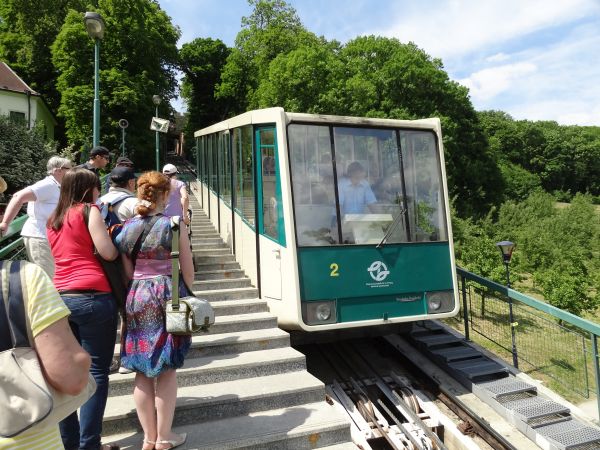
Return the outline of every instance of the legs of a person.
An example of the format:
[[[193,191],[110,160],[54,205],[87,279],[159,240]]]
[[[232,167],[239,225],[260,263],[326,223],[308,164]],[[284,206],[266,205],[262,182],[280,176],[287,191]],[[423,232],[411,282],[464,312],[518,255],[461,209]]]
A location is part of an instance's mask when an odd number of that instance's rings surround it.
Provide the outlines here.
[[[144,439],[152,442],[156,441],[157,435],[157,425],[155,409],[155,383],[156,379],[147,377],[141,372],[136,373],[133,397],[136,407],[137,414],[144,433]]]
[[[115,301],[111,294],[106,295],[70,297],[63,295],[63,299],[71,311],[70,321],[78,326],[79,339],[82,346],[91,356],[92,362],[90,371],[97,384],[96,393],[81,407],[79,419],[80,449],[98,449],[101,441],[102,422],[108,394],[108,376],[115,345],[117,320],[117,310]]]
[[[158,434],[157,441],[164,441],[171,440],[176,436],[171,432],[177,396],[177,383],[176,372],[173,368],[162,373],[157,377],[156,394],[156,400],[155,400],[157,416],[157,428]]]
[[[48,274],[50,278],[53,278],[55,273],[55,264],[48,241],[44,238],[28,237],[24,237],[24,244],[27,254],[28,260],[39,265]]]

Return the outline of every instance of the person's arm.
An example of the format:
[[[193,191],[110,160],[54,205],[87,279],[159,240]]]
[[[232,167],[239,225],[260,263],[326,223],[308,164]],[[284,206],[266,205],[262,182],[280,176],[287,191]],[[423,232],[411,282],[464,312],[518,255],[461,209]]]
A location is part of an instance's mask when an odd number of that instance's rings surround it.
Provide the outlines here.
[[[191,290],[194,279],[194,274],[193,257],[190,246],[189,238],[187,232],[180,232],[180,239],[179,237],[180,245],[180,266],[184,282]]]
[[[71,395],[77,395],[87,385],[91,359],[89,355],[77,342],[70,328],[67,316],[50,325],[39,333],[34,339],[37,353],[47,382],[60,392]]]
[[[24,203],[38,200],[31,188],[27,187],[18,192],[14,194],[8,204],[6,209],[1,223],[0,224],[0,236],[5,234],[10,224],[14,218],[18,213]]]
[[[189,218],[187,214],[189,206],[189,198],[187,190],[185,183],[184,183],[182,187],[180,188],[181,200],[183,220],[186,225],[189,225]]]
[[[118,252],[111,239],[106,228],[106,226],[97,207],[90,207],[89,216],[88,228],[94,244],[101,257],[108,261],[113,261],[118,256]]]
[[[133,263],[129,257],[125,253],[121,253],[121,256],[125,272],[125,274],[128,280],[132,280],[134,271]]]

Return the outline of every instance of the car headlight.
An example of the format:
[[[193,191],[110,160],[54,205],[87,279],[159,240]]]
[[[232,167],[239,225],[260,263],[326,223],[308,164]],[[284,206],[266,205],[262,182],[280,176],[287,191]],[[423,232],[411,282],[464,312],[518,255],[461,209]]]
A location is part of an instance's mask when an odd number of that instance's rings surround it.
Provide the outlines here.
[[[336,304],[332,299],[331,301],[302,302],[302,313],[304,322],[308,325],[316,325],[333,323],[337,323]]]
[[[453,310],[455,305],[454,292],[450,290],[451,291],[443,291],[427,292],[426,294],[428,313],[431,314],[435,314],[448,312]]]

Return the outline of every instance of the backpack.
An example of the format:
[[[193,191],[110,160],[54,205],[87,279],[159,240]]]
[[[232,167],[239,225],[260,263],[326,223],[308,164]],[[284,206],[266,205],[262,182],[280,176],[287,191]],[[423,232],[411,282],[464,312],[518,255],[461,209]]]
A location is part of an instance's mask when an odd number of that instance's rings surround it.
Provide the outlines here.
[[[116,205],[128,198],[134,197],[130,194],[122,193],[122,194],[109,201],[100,203],[100,209],[101,215],[106,225],[107,229],[111,229],[115,225],[123,223],[119,218],[116,212]]]

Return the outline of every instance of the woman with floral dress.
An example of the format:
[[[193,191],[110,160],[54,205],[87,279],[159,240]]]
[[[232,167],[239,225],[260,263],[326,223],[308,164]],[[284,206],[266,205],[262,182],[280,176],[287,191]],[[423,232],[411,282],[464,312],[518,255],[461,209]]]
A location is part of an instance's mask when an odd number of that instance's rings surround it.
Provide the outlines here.
[[[126,270],[132,279],[126,303],[126,332],[121,351],[121,365],[136,372],[134,395],[137,413],[144,432],[143,450],[160,450],[174,448],[183,444],[186,438],[185,434],[178,436],[171,431],[177,393],[176,369],[182,366],[191,343],[191,337],[171,335],[165,330],[165,302],[171,298],[172,286],[172,269],[170,256],[172,243],[171,218],[162,214],[170,189],[170,180],[160,172],[145,172],[138,180],[138,215],[126,222],[116,240],[118,248],[122,254]],[[187,233],[180,233],[180,263],[182,275],[179,290],[181,296],[189,295],[184,283],[191,287],[194,277],[193,261]]]

